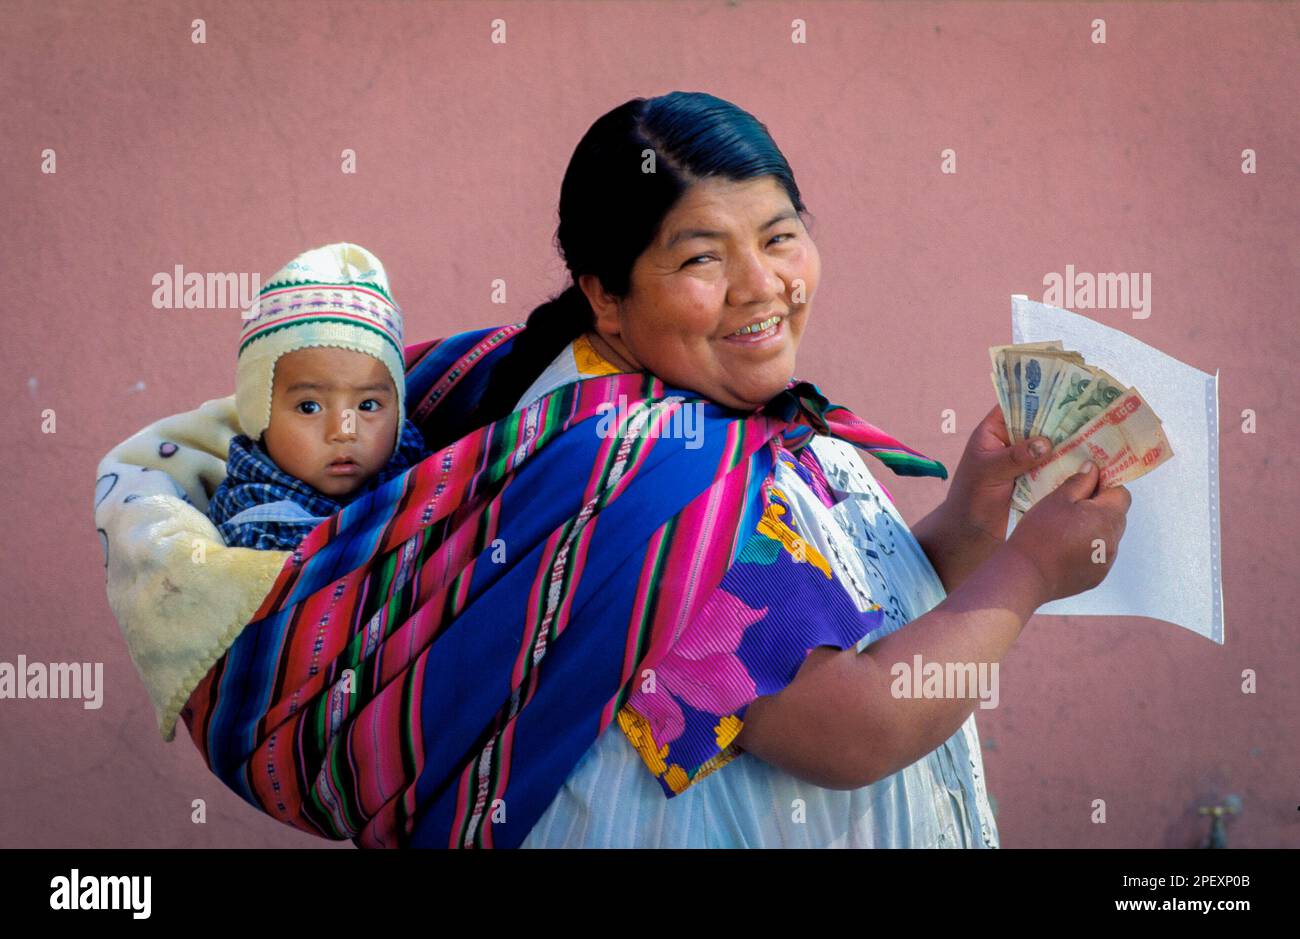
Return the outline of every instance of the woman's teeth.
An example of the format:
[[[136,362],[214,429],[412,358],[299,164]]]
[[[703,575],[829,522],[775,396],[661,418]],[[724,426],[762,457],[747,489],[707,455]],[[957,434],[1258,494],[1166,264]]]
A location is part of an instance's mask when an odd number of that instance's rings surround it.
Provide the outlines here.
[[[778,315],[770,318],[759,323],[748,326],[736,331],[731,335],[745,335],[760,332],[772,327],[780,321],[782,316]]]

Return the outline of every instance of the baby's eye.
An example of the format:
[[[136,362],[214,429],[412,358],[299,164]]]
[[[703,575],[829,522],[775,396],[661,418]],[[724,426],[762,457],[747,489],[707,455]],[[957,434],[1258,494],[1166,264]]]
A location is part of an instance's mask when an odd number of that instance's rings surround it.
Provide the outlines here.
[[[364,405],[368,403],[373,403],[376,405],[376,409],[382,406],[378,400],[371,398],[373,399],[367,399],[361,403],[364,409]],[[374,410],[373,408],[369,410]]]
[[[319,405],[316,401],[308,400],[300,403],[296,406],[300,409],[306,407],[314,407],[319,408]],[[302,413],[312,414],[317,413],[314,411],[307,411]]]

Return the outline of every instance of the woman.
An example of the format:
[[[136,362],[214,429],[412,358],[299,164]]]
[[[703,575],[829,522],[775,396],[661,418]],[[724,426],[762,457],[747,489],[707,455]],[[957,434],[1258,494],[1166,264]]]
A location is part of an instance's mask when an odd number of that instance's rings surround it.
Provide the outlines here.
[[[797,345],[809,322],[821,268],[790,169],[759,121],[711,95],[678,93],[628,102],[596,121],[576,150],[562,185],[558,239],[574,284],[518,326],[479,330],[407,348],[409,412],[438,454],[316,529],[290,559],[256,615],[191,695],[182,716],[213,771],[255,806],[298,828],[371,846],[997,845],[985,794],[971,697],[901,698],[891,693],[893,663],[997,662],[1038,604],[1095,586],[1110,567],[1090,562],[1094,538],[1105,539],[1112,563],[1130,497],[1121,487],[1094,495],[1097,471],[1082,472],[1033,508],[1004,542],[1012,481],[1034,463],[1027,442],[1011,447],[996,406],[974,431],[943,504],[910,531],[854,450],[865,450],[897,474],[947,476],[945,469],[793,378]]]
[[[529,319],[530,334],[550,342],[519,367],[525,377],[566,337],[563,321],[584,332],[522,396],[518,408],[561,383],[611,371],[645,370],[735,407],[752,410],[775,396],[790,378],[820,275],[819,253],[801,219],[805,209],[790,170],[763,127],[748,114],[711,96],[674,94],[649,101],[632,101],[598,121],[576,149],[561,190],[559,243],[576,284]],[[973,711],[965,702],[947,701],[928,714],[908,715],[887,695],[884,662],[909,661],[915,649],[941,661],[950,657],[934,644],[962,628],[955,616],[926,639],[919,628],[867,647],[866,653],[817,648],[786,691],[750,705],[737,745],[746,752],[677,799],[665,800],[643,771],[628,738],[610,728],[585,756],[523,846],[994,846],[998,838],[985,793]],[[1006,453],[1001,475],[995,470],[1006,431],[996,419],[984,420],[957,481],[979,474],[999,491],[965,495],[983,515],[968,535],[954,536],[953,523],[936,511],[917,530],[946,576],[940,585],[918,544],[869,478],[857,490],[875,504],[872,524],[858,510],[839,515],[859,524],[836,544],[875,557],[865,565],[872,587],[909,621],[931,608],[1005,538],[1007,483],[1035,461],[1025,445]],[[609,164],[652,145],[667,186],[652,223],[625,214]],[[876,780],[855,789],[838,788],[861,779],[824,759],[845,753],[845,741],[869,741],[862,762],[881,759],[882,722],[862,724],[862,715],[892,714],[907,740],[892,766],[867,775]],[[817,437],[810,444],[819,458],[831,460],[842,488],[862,466],[850,446],[833,438]],[[989,639],[960,649],[961,657],[996,662],[1014,637],[1006,623],[988,623]],[[731,341],[732,328],[780,315],[773,338],[755,343]],[[603,234],[620,228],[641,234],[653,228],[656,238],[635,240],[617,257]],[[822,505],[796,472],[785,474],[788,489],[812,514]],[[1103,509],[1128,505],[1126,492],[1102,498]],[[878,554],[871,548],[892,536],[899,541]],[[932,746],[956,722],[958,732]]]

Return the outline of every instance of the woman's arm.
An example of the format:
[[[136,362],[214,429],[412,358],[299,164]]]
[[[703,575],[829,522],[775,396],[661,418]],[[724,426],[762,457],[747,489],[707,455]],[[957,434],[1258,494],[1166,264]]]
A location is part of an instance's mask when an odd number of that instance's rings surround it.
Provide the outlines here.
[[[964,515],[952,513],[945,501],[910,528],[912,533],[934,568],[946,592],[952,593],[1003,544],[1004,540],[973,524],[959,527]]]
[[[931,611],[860,652],[822,647],[811,650],[793,681],[778,694],[756,699],[748,708],[737,744],[747,751],[797,777],[829,789],[853,789],[877,781],[913,763],[952,736],[979,702],[977,698],[895,698],[891,693],[893,664],[905,663],[910,670],[917,654],[926,662],[994,663],[1004,656],[1035,609],[1048,599],[1049,587],[1038,567],[1018,550],[1004,545]]]
[[[1051,440],[1040,436],[1012,444],[999,407],[995,404],[973,431],[955,473],[946,497],[940,505],[912,527],[912,532],[934,567],[947,592],[951,593],[1005,542],[1012,491],[1017,477],[1050,455]],[[1042,451],[1035,451],[1034,444],[1042,444]]]
[[[738,745],[791,774],[827,788],[855,788],[879,780],[916,761],[954,734],[976,705],[973,697],[895,698],[891,692],[896,662],[913,669],[915,655],[948,671],[948,663],[994,664],[1004,656],[1030,616],[1043,603],[1089,590],[1102,581],[1115,561],[1132,497],[1123,486],[1097,491],[1100,473],[1090,461],[1026,513],[1011,536],[933,610],[869,646],[863,653],[819,647],[809,653],[790,685],[777,694],[754,699],[745,714]],[[1108,549],[1099,558],[1096,550],[1099,538]]]

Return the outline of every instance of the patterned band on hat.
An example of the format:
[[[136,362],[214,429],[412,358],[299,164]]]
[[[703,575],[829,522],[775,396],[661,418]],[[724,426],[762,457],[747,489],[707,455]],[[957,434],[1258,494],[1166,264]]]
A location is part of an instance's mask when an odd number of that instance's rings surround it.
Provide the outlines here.
[[[304,283],[287,286],[270,285],[261,293],[248,312],[249,316],[241,331],[239,350],[240,356],[251,343],[281,329],[330,322],[345,322],[373,331],[387,341],[400,357],[403,353],[401,311],[378,285]]]

